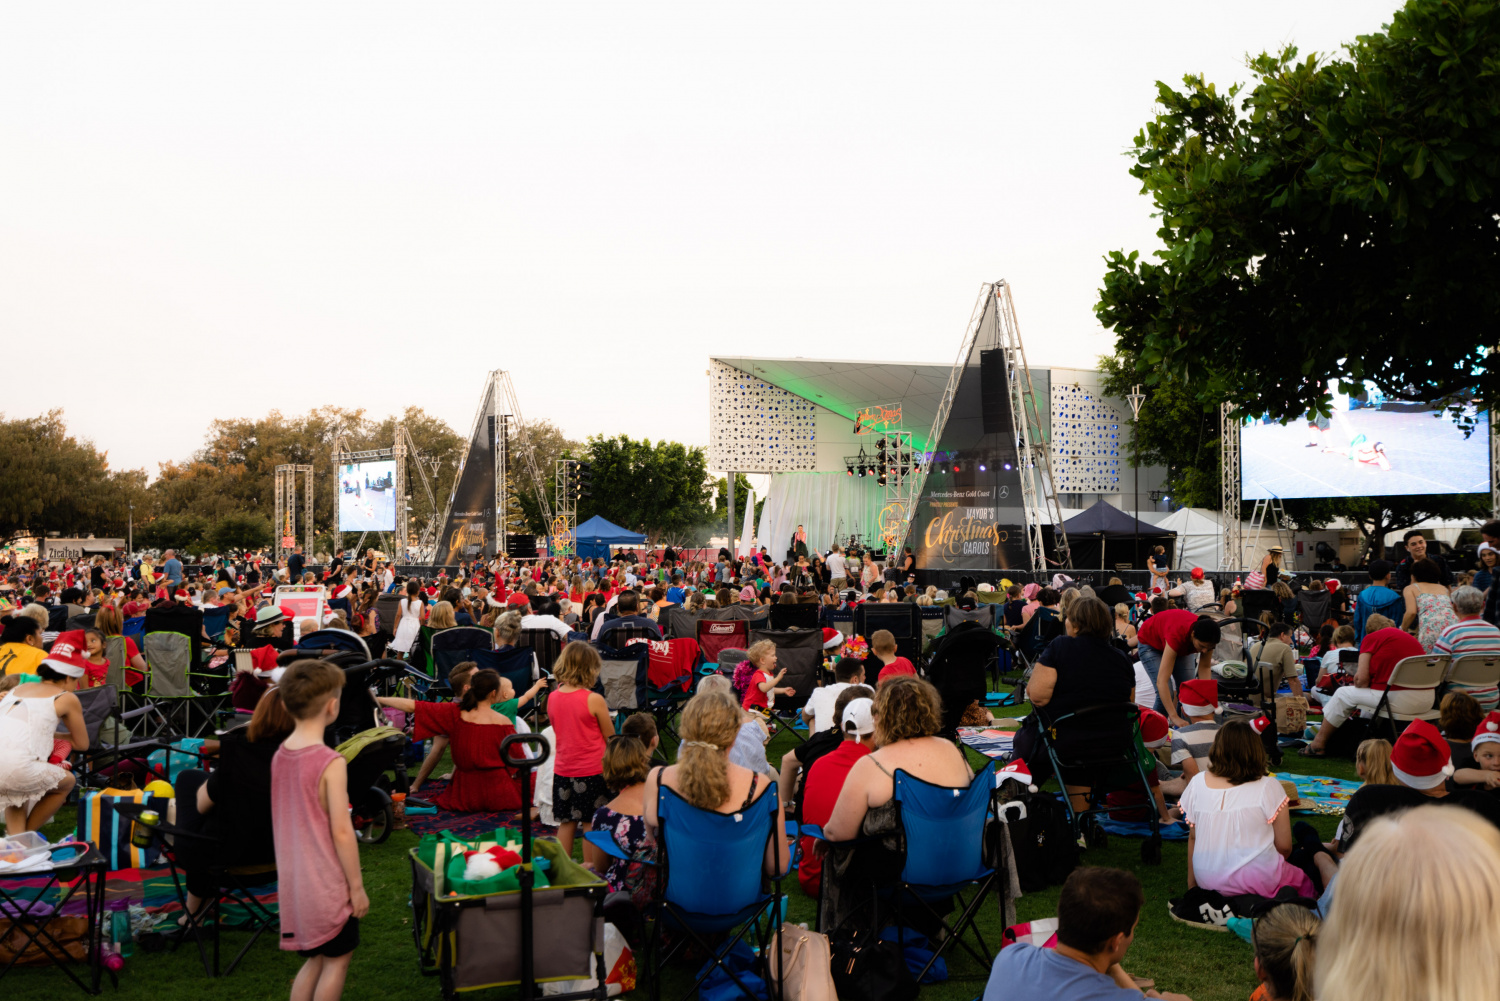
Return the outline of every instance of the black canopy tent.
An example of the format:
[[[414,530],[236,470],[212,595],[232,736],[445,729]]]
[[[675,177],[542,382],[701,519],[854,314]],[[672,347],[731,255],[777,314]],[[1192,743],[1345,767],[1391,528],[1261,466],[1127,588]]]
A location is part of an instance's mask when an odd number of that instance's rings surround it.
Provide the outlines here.
[[[1075,568],[1082,570],[1097,566],[1101,571],[1114,568],[1119,563],[1138,569],[1145,566],[1145,560],[1156,544],[1166,547],[1165,565],[1170,566],[1175,554],[1176,531],[1164,530],[1140,520],[1103,500],[1063,523]],[[1136,550],[1136,539],[1141,547]]]

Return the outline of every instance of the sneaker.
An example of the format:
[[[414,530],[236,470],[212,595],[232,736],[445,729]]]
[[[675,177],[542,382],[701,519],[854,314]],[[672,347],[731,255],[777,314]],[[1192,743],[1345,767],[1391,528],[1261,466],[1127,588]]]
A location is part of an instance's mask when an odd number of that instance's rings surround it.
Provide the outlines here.
[[[1228,930],[1227,921],[1236,915],[1228,900],[1218,892],[1196,887],[1190,889],[1180,897],[1169,901],[1169,913],[1173,920],[1203,929],[1222,932]]]

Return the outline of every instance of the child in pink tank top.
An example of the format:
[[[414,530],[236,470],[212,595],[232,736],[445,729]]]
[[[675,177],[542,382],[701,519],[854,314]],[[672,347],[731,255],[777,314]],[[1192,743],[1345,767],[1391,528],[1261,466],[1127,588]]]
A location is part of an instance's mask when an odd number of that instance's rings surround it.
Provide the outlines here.
[[[575,640],[564,648],[553,669],[559,688],[548,700],[547,711],[555,732],[553,808],[558,824],[558,840],[566,854],[571,854],[574,837],[580,821],[588,831],[595,810],[612,799],[612,793],[603,778],[603,760],[606,740],[615,733],[605,698],[592,690],[602,665],[598,653],[587,643]]]
[[[358,937],[359,920],[368,912],[369,901],[362,884],[357,842],[350,819],[346,759],[323,743],[323,731],[337,716],[343,671],[324,661],[300,661],[288,669],[278,685],[283,703],[297,725],[273,758],[271,795],[279,890],[279,912],[282,950],[295,950],[306,959],[291,988],[291,1001],[339,998]]]

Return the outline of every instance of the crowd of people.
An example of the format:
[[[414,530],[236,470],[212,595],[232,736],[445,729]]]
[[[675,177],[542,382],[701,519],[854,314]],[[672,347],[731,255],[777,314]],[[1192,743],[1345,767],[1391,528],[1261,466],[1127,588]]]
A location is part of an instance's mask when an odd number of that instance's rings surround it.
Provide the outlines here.
[[[1097,589],[1059,574],[1047,585],[967,585],[954,593],[916,585],[910,551],[882,560],[830,551],[681,561],[665,556],[476,561],[435,576],[404,575],[371,552],[351,561],[341,551],[315,572],[299,550],[276,562],[253,554],[186,565],[177,555],[15,567],[1,579],[0,799],[8,833],[41,829],[74,789],[68,756],[90,746],[76,692],[102,683],[111,667],[135,685],[148,669],[125,625],[147,614],[194,620],[204,662],[229,648],[250,652],[229,681],[232,704],[249,722],[219,740],[209,767],[178,776],[178,822],[224,839],[225,852],[280,871],[283,947],[305,958],[292,997],[337,997],[370,902],[361,883],[342,757],[324,744],[324,728],[337,717],[344,673],[323,660],[280,657],[311,631],[342,628],[363,638],[374,656],[414,657],[445,629],[487,629],[493,651],[519,651],[523,630],[552,630],[562,654],[525,689],[469,660],[446,673],[451,701],[385,696],[377,701],[431,746],[410,790],[458,813],[537,809],[610,887],[605,913],[638,946],[657,887],[658,800],[668,792],[696,808],[732,814],[775,795],[778,814],[822,830],[801,838],[797,878],[829,927],[846,920],[871,880],[900,869],[900,816],[892,797],[897,770],[936,787],[967,788],[975,772],[945,727],[941,695],[885,629],[850,637],[831,622],[860,603],[996,604],[997,628],[1030,667],[1024,691],[1032,707],[1014,743],[1038,784],[1049,776],[1040,733],[1066,714],[1101,701],[1138,704],[1141,741],[1155,761],[1138,807],[1190,826],[1184,885],[1189,894],[1299,900],[1265,908],[1251,935],[1265,1000],[1343,997],[1355,955],[1390,933],[1363,912],[1385,892],[1372,875],[1401,839],[1434,847],[1422,864],[1435,880],[1461,866],[1500,868],[1500,698],[1494,686],[1449,685],[1438,724],[1415,720],[1392,742],[1370,738],[1357,748],[1361,786],[1332,841],[1290,818],[1287,789],[1271,775],[1262,734],[1269,718],[1225,719],[1218,692],[1222,622],[1242,617],[1259,624],[1251,658],[1325,706],[1323,724],[1305,753],[1326,754],[1334,731],[1384,698],[1400,713],[1419,710],[1414,694],[1387,689],[1392,667],[1407,655],[1500,653],[1491,574],[1500,550],[1500,523],[1491,523],[1473,576],[1455,574],[1413,537],[1399,566],[1371,562],[1371,584],[1352,596],[1332,580],[1292,588],[1276,552],[1242,586],[1217,592],[1200,571],[1175,582],[1153,556],[1151,592],[1129,593],[1117,578]],[[669,608],[767,614],[772,603],[819,605],[825,668],[811,693],[788,686],[775,643],[759,641],[701,681],[683,708],[674,762],[654,768],[662,744],[651,714],[615,715],[600,692],[600,651],[620,636],[648,640],[669,635]],[[1056,949],[1011,946],[1000,953],[986,995],[1085,998],[1141,996],[1140,984],[1121,969],[1143,901],[1139,884],[1128,872],[1083,868],[1070,875],[1059,903]],[[542,703],[553,753],[546,776],[529,790],[498,753],[503,737],[525,729]],[[1441,884],[1413,906],[1442,926],[1500,908],[1500,888]],[[1465,973],[1435,962],[1422,973],[1401,972],[1410,996],[1472,997]],[[277,599],[294,585],[321,587],[329,606],[321,620],[291,614]],[[189,910],[206,906],[208,859],[184,851]],[[770,766],[766,745],[789,722],[806,727],[808,737]],[[788,873],[793,846],[772,838],[760,863],[767,876]],[[1497,962],[1495,948],[1454,923],[1454,941],[1472,942],[1477,969]],[[589,829],[607,832],[626,858],[610,857],[578,836]],[[1081,808],[1092,790],[1064,774],[1058,781]],[[216,636],[200,626],[212,608],[228,623]],[[802,694],[790,716],[775,703]]]

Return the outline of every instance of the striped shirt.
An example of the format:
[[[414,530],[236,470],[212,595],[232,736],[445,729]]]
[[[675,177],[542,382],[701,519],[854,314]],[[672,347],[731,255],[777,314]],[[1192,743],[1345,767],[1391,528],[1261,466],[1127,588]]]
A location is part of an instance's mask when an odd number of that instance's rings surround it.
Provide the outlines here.
[[[1481,619],[1459,620],[1448,627],[1437,637],[1432,653],[1446,655],[1456,658],[1471,654],[1500,654],[1500,629]],[[1500,691],[1494,685],[1477,687],[1462,685],[1463,689],[1480,704],[1481,710],[1488,712],[1500,706]]]
[[[1195,760],[1199,772],[1206,772],[1208,768],[1208,757],[1220,726],[1210,717],[1205,721],[1172,730],[1171,749],[1171,764],[1179,769],[1184,761],[1191,757]]]

